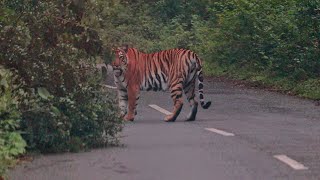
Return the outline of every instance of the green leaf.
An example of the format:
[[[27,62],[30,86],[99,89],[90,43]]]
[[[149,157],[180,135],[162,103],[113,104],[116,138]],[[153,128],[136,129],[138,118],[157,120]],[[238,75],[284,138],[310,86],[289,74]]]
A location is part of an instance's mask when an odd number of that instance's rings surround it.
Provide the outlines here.
[[[53,106],[51,107],[51,111],[54,115],[59,116],[60,116],[61,112],[60,111],[57,107]]]
[[[50,96],[50,94],[46,88],[40,87],[36,90],[38,90],[38,93],[40,97],[47,100]]]
[[[2,79],[0,82],[0,85],[5,87],[6,89],[8,87],[8,83],[6,79]]]

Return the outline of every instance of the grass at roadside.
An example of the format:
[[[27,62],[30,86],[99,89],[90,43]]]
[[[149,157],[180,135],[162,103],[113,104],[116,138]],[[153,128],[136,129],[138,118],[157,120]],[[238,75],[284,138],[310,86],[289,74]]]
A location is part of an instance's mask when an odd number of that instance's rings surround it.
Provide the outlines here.
[[[238,68],[233,66],[225,67],[220,66],[216,64],[206,63],[204,65],[204,71],[207,76],[226,77],[238,80],[243,80],[247,82],[251,85],[257,87],[269,89],[280,92],[301,97],[314,100],[320,100],[320,78],[309,79],[302,81],[296,81],[287,77],[279,77],[267,72],[257,72],[251,69],[247,68]]]

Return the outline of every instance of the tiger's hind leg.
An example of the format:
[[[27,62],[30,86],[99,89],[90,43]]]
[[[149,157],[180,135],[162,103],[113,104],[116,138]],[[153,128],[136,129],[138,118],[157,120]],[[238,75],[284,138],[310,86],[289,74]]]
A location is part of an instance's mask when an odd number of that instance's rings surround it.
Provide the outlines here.
[[[172,83],[177,85],[175,85],[170,87],[171,96],[173,100],[174,104],[174,108],[172,114],[166,116],[164,120],[167,122],[174,122],[180,113],[183,106],[182,91],[182,81],[178,80],[177,79],[178,83]]]
[[[191,110],[187,117],[186,121],[193,121],[195,120],[198,108],[198,103],[195,99],[195,80],[191,81],[190,85],[184,88],[184,93],[186,94],[188,102],[189,102],[191,109]]]

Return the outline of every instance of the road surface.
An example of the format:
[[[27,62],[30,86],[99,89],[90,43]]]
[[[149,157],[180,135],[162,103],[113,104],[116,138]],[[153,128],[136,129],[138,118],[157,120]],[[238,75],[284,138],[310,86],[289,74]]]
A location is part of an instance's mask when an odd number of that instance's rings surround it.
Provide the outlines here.
[[[175,123],[167,123],[162,120],[165,115],[151,106],[171,111],[172,103],[168,92],[143,92],[140,97],[137,116],[133,123],[127,123],[122,134],[122,146],[103,149],[96,149],[89,152],[37,156],[32,162],[25,163],[10,171],[10,179],[17,180],[123,180],[252,180],[292,179],[303,180],[320,179],[320,108],[311,101],[266,91],[238,87],[226,82],[211,80],[205,80],[205,98],[212,101],[212,106],[207,110],[199,109],[197,120],[193,122],[183,122],[189,111],[189,105],[185,103],[183,110]],[[109,78],[109,85],[113,85]]]

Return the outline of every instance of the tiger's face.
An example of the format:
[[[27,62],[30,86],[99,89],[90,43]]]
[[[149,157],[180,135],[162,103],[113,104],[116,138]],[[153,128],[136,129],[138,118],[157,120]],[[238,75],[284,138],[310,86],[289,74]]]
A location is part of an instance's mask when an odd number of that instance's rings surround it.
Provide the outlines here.
[[[117,77],[121,76],[125,72],[126,72],[128,64],[127,49],[121,48],[117,48],[119,49],[115,50],[115,59],[112,63],[112,66],[114,74]]]

